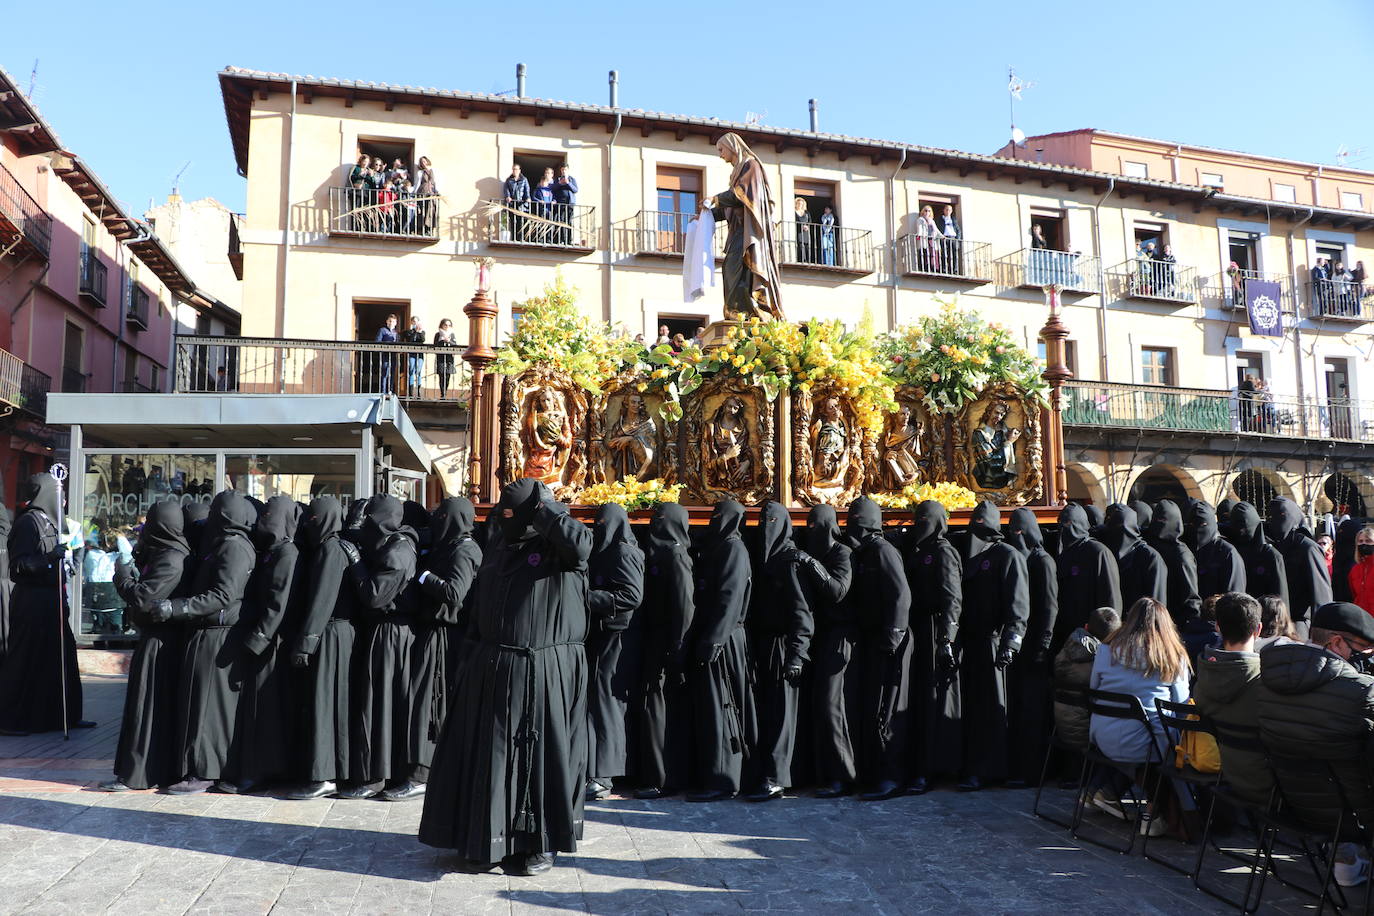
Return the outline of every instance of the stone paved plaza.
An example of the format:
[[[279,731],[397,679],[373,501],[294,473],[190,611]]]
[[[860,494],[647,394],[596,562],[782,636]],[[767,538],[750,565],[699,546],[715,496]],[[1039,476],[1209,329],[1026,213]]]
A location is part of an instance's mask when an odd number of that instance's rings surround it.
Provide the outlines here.
[[[88,714],[102,726],[72,737],[0,738],[0,913],[248,914],[253,913],[495,913],[569,910],[597,913],[733,913],[748,911],[831,913],[1210,913],[1235,912],[1192,889],[1188,879],[1135,855],[1129,857],[1069,840],[1065,831],[1030,816],[1031,791],[992,790],[966,796],[947,791],[877,803],[797,797],[762,805],[733,802],[696,806],[677,799],[649,803],[620,797],[588,806],[586,837],[576,856],[562,856],[553,872],[533,879],[458,873],[452,856],[420,845],[415,838],[421,803],[330,800],[291,802],[265,796],[176,798],[149,792],[113,796],[88,789],[109,772],[123,687],[119,677],[87,679]],[[1307,902],[1275,884],[1266,894],[1267,912],[1302,912]]]

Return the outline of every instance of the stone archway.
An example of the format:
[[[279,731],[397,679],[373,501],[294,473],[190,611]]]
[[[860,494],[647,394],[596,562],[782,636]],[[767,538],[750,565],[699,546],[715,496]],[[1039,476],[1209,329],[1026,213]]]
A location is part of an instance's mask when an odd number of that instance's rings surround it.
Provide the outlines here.
[[[1281,476],[1271,469],[1261,468],[1250,468],[1236,474],[1231,480],[1228,495],[1238,500],[1251,503],[1262,517],[1266,516],[1269,503],[1276,498],[1294,499],[1292,488]]]
[[[1328,476],[1322,484],[1322,493],[1330,503],[1330,511],[1337,515],[1347,514],[1354,518],[1367,518],[1371,501],[1367,497],[1371,488],[1369,482],[1363,475],[1337,472]]]
[[[1106,493],[1098,476],[1092,473],[1085,465],[1078,463],[1065,463],[1067,486],[1066,498],[1069,502],[1093,504],[1104,507],[1107,501]]]
[[[1203,496],[1201,488],[1193,477],[1177,465],[1157,464],[1146,468],[1139,473],[1128,490],[1128,501],[1140,500],[1152,505],[1159,500],[1168,498],[1182,506],[1190,499],[1201,499]]]

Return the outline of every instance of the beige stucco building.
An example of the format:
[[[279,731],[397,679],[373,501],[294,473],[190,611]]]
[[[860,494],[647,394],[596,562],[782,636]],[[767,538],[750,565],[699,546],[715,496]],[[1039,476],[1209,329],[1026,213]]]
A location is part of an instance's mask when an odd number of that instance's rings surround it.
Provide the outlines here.
[[[231,68],[219,74],[235,157],[249,185],[241,229],[245,336],[370,341],[387,313],[419,318],[427,334],[449,317],[463,339],[476,255],[496,259],[491,292],[499,306],[498,336],[518,321],[519,304],[560,275],[579,290],[587,312],[651,338],[662,324],[686,332],[721,316],[720,294],[684,304],[680,252],[684,215],[727,185],[728,166],[715,155],[714,140],[729,129],[741,133],[768,166],[780,233],[784,307],[790,320],[835,316],[853,324],[867,315],[879,330],[911,321],[952,292],[991,320],[1009,324],[1034,348],[1046,315],[1042,284],[1063,284],[1074,382],[1065,416],[1071,496],[1105,501],[1183,493],[1204,497],[1289,495],[1316,511],[1374,493],[1365,450],[1374,439],[1371,304],[1353,284],[1309,283],[1316,256],[1338,256],[1350,267],[1374,254],[1374,189],[1374,175],[1352,171],[1294,183],[1293,200],[1276,200],[1251,173],[1228,167],[1223,187],[1207,186],[1194,172],[1201,152],[1111,153],[1094,145],[1062,155],[983,155],[899,143],[587,104],[272,74]],[[535,186],[543,169],[566,163],[578,186],[575,205],[550,211],[565,228],[539,228],[492,209],[515,162]],[[430,210],[349,187],[349,170],[361,153],[413,167],[424,156],[433,164],[439,199]],[[1244,303],[1246,283],[1278,282],[1284,329],[1278,338],[1250,334]],[[950,238],[922,238],[916,220],[927,205],[939,226],[946,205],[959,226]],[[1240,402],[1233,392],[1246,373],[1268,381],[1270,400]],[[1172,249],[1175,263],[1134,259],[1146,244]],[[453,413],[440,406],[416,426],[442,429]],[[1124,155],[1146,157],[1145,174],[1120,164]],[[1031,226],[1039,224],[1047,247],[1031,252]],[[833,235],[819,226],[826,207],[836,217]],[[1288,162],[1275,175],[1311,169]],[[800,198],[807,222],[794,219]]]

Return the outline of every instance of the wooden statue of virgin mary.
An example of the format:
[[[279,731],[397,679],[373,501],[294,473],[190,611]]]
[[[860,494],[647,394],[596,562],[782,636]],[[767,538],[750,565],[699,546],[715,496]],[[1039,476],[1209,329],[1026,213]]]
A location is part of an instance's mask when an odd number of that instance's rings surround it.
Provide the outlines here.
[[[733,166],[728,189],[704,203],[716,220],[724,219],[728,225],[723,268],[724,310],[727,319],[734,320],[756,316],[769,316],[781,320],[784,316],[780,300],[780,282],[774,242],[774,218],[768,182],[762,163],[737,133],[727,133],[717,141],[716,148],[721,158]]]

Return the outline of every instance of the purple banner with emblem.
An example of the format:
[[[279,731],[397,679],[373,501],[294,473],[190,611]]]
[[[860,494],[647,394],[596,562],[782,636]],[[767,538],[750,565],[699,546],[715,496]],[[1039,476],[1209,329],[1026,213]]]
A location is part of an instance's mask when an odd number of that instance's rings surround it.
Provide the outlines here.
[[[1250,329],[1253,334],[1262,336],[1283,337],[1283,327],[1281,303],[1281,288],[1279,282],[1248,279],[1245,285],[1245,299]]]

